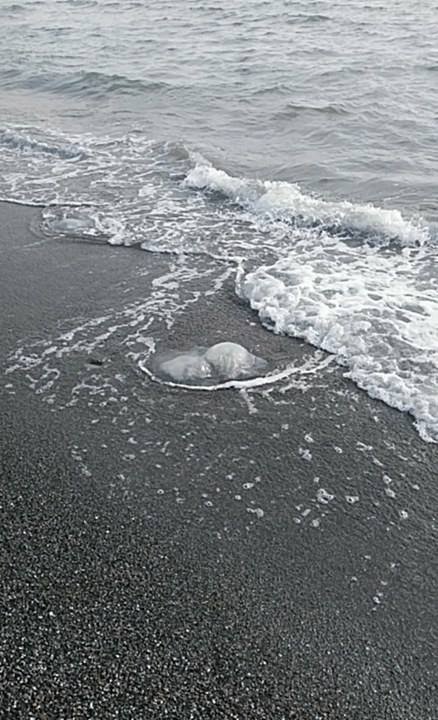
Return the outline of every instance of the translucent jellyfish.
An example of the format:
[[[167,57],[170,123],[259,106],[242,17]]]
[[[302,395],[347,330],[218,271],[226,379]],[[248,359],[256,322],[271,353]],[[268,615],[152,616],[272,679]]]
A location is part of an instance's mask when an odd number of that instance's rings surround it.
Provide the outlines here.
[[[195,379],[205,379],[211,377],[212,371],[210,364],[206,360],[203,354],[200,353],[199,348],[192,351],[186,352],[176,355],[172,358],[164,361],[160,363],[159,368],[162,373],[169,376],[175,381],[180,382]]]
[[[227,379],[232,379],[256,373],[265,369],[267,364],[266,361],[252,354],[242,346],[238,344],[230,342],[221,342],[209,348],[204,355],[205,359],[212,367],[217,375]]]
[[[266,361],[252,354],[239,344],[228,342],[221,342],[209,348],[196,347],[191,350],[180,353],[173,353],[157,359],[157,370],[177,382],[202,380],[213,378],[224,380],[231,380],[242,377],[253,376],[266,369],[267,365]]]

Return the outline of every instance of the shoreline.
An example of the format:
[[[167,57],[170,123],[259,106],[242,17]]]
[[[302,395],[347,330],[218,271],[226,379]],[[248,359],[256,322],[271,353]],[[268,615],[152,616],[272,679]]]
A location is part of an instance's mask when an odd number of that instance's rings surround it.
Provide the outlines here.
[[[436,480],[437,447],[421,441],[410,418],[366,396],[344,377],[340,368],[322,370],[311,383],[302,379],[286,391],[280,386],[265,394],[183,392],[148,382],[134,361],[127,360],[153,305],[140,310],[171,271],[173,259],[132,249],[45,238],[37,233],[38,210],[0,203],[2,367],[0,445],[2,468],[2,637],[0,647],[0,705],[5,717],[152,718],[286,718],[430,720],[438,715],[437,610],[438,486]],[[158,326],[157,338],[172,348],[231,339],[276,364],[286,358],[314,363],[315,351],[304,343],[268,333],[235,295],[227,279],[219,292],[193,301],[188,288],[183,312]],[[68,347],[59,340],[76,326],[77,350],[61,353],[61,362],[46,367],[60,372],[50,392],[43,385],[43,364],[4,374],[17,347],[34,348],[36,355],[54,343],[59,352]]]

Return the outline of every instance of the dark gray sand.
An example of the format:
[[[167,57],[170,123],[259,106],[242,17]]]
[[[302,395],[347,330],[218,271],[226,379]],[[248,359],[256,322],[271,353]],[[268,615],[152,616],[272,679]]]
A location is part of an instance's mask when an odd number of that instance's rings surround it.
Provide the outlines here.
[[[38,210],[0,205],[1,408],[0,560],[1,564],[0,669],[0,718],[119,718],[226,719],[435,720],[438,716],[438,495],[437,446],[421,442],[410,418],[368,398],[332,366],[314,376],[305,376],[285,393],[280,386],[267,393],[185,392],[153,384],[126,355],[127,317],[122,310],[150,293],[173,259],[140,251],[43,237],[37,232]],[[229,340],[241,342],[276,365],[287,357],[312,361],[314,350],[267,332],[235,297],[231,278],[220,292],[189,303],[170,329],[161,326],[161,339],[171,348]],[[88,325],[85,334],[111,328],[97,345],[83,344],[59,357],[10,371],[17,348],[34,347],[35,357],[53,341],[79,323],[105,316],[96,331]]]

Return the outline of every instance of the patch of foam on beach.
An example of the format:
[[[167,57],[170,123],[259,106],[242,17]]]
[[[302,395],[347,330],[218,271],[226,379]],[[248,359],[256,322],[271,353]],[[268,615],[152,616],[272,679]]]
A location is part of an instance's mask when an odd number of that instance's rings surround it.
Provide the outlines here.
[[[263,246],[262,234],[253,229],[251,236],[241,211],[236,211],[226,200],[217,214],[208,197],[202,198],[188,189],[182,181],[194,164],[207,162],[199,153],[190,149],[182,142],[153,141],[138,130],[119,136],[70,135],[59,131],[28,126],[0,128],[0,200],[42,207],[42,230],[47,236],[73,238],[129,246],[135,245],[149,252],[179,255],[200,255],[228,262]]]
[[[208,164],[198,164],[187,175],[185,185],[190,188],[208,190],[220,193],[254,214],[276,220],[288,220],[297,225],[306,226],[319,225],[367,234],[369,239],[370,234],[384,241],[396,240],[403,246],[415,246],[422,245],[430,239],[428,227],[419,221],[405,219],[399,210],[379,208],[369,204],[355,204],[349,201],[331,202],[303,193],[298,185],[286,182],[243,179],[234,177]]]
[[[57,237],[61,235],[94,239],[98,238],[111,244],[137,245],[144,244],[178,248],[184,230],[192,235],[197,226],[196,199],[187,199],[187,193],[173,175],[184,176],[190,166],[189,152],[182,143],[156,142],[135,131],[121,136],[68,135],[63,132],[29,126],[0,128],[0,157],[2,168],[0,179],[0,200],[42,206],[42,228],[46,234]]]
[[[438,301],[436,282],[430,280],[431,260],[408,250],[397,254],[369,248],[367,252],[340,243],[335,247],[331,238],[319,234],[312,244],[308,236],[303,244],[270,266],[262,266],[239,279],[237,291],[258,314],[263,324],[275,332],[298,337],[333,354],[339,364],[347,368],[347,375],[371,396],[414,416],[422,439],[438,442]]]

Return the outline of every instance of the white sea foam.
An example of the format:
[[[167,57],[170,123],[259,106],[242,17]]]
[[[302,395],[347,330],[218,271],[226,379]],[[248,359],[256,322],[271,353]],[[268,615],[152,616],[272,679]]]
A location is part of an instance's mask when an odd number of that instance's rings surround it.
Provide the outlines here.
[[[0,129],[0,146],[6,147],[23,153],[48,155],[63,160],[77,160],[85,157],[85,150],[79,145],[72,143],[57,144],[48,142],[40,139],[36,136],[23,131],[19,132],[10,128]]]
[[[338,363],[348,368],[348,375],[372,396],[398,409],[412,413],[416,419],[419,431],[424,439],[438,440],[438,300],[434,286],[424,287],[421,280],[427,260],[404,254],[384,254],[376,250],[367,252],[345,248],[343,253],[333,253],[330,243],[326,248],[320,235],[317,242],[303,253],[298,249],[269,267],[260,267],[240,280],[238,291],[258,313],[262,322],[276,332],[303,338],[312,344],[334,354]]]
[[[307,226],[316,224],[358,232],[379,235],[381,240],[397,239],[403,247],[421,245],[429,239],[429,231],[423,223],[405,219],[399,210],[378,208],[370,204],[355,204],[347,201],[329,202],[303,193],[297,184],[283,182],[252,180],[236,178],[207,164],[199,164],[189,172],[185,181],[186,186],[196,189],[206,189],[221,193],[243,207],[258,215],[264,215],[277,220],[290,220],[299,225]]]
[[[195,198],[187,198],[187,192],[174,182],[163,182],[163,175],[168,179],[172,173],[185,173],[189,166],[189,154],[182,143],[158,143],[136,133],[116,137],[84,135],[68,135],[59,131],[42,130],[31,126],[0,128],[0,152],[2,171],[0,178],[0,199],[43,207],[43,228],[46,233],[56,237],[61,234],[103,239],[111,244],[146,244],[180,249],[183,237],[190,238],[197,226],[197,214],[190,212],[197,203]]]

